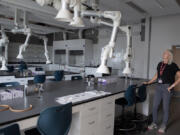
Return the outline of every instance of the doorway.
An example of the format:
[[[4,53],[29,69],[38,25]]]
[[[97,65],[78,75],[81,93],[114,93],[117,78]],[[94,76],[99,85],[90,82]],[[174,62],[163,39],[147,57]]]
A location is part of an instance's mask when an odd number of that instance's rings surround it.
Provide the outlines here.
[[[174,61],[179,67],[180,69],[180,45],[175,45],[177,46],[172,46],[173,56]],[[177,90],[179,94],[180,91],[180,84],[176,86],[175,88],[176,92]],[[177,77],[176,76],[176,78],[177,78]]]

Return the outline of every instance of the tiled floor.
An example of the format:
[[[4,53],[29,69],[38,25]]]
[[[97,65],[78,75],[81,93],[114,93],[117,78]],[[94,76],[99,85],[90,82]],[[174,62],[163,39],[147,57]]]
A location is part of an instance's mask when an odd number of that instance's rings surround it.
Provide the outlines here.
[[[169,122],[168,127],[166,133],[162,134],[163,133],[158,133],[158,131],[157,130],[149,131],[148,130],[145,132],[143,132],[135,134],[129,133],[125,135],[132,135],[130,134],[135,135],[180,135],[180,98],[174,97],[173,97],[171,101],[170,112]],[[162,116],[163,116],[162,109],[161,109],[160,109],[159,113],[158,117],[159,115],[159,124],[161,124]],[[162,108],[162,106],[160,107]]]

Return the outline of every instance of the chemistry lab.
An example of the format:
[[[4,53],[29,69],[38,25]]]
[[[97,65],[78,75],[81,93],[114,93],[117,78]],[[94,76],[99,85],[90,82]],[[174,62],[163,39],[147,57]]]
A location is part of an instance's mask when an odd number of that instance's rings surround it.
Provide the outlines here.
[[[180,0],[0,0],[0,135],[180,135],[180,26]]]

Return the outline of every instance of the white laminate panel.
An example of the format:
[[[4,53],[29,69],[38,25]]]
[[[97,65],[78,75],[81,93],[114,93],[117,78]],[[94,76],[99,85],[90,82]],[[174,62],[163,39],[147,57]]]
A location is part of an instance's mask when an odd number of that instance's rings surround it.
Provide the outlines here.
[[[82,129],[81,135],[98,135],[98,114],[94,114],[96,115],[88,116],[86,117],[88,118],[83,118],[82,121],[81,129]]]
[[[102,111],[108,109],[109,108],[113,108],[115,103],[115,99],[114,96],[109,96],[111,97],[104,98],[101,102],[101,107]]]
[[[109,119],[100,124],[100,129],[98,130],[100,130],[99,134],[102,135],[113,135],[114,125],[114,118],[113,117]]]
[[[85,117],[93,115],[99,112],[99,101],[97,100],[98,101],[93,101],[85,104],[83,105],[82,116]]]
[[[36,127],[38,118],[38,117],[39,116],[27,119],[20,121],[16,122],[19,124],[20,130],[23,130],[28,129],[34,127]]]

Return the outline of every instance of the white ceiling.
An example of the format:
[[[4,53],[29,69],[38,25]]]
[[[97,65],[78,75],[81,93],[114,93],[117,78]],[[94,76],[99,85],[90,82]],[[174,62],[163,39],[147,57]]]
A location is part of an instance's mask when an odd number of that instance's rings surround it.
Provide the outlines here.
[[[53,8],[48,6],[42,7],[40,6],[35,2],[31,0],[0,0],[0,20],[0,24],[3,24],[5,26],[13,27],[13,23],[14,13],[16,7],[20,9],[25,10],[29,12],[29,20],[32,22],[31,27],[42,32],[43,33],[49,33],[74,29],[76,28],[72,27],[65,23],[56,21],[54,18],[56,15],[58,11],[57,10]],[[159,16],[175,14],[179,14],[180,12],[180,7],[176,2],[176,0],[100,0],[99,5],[100,9],[103,10],[114,10],[112,11],[118,10],[122,12],[122,21],[126,24],[130,24],[140,22],[141,19],[147,16],[157,17]],[[139,12],[135,9],[131,7],[126,3],[128,2],[133,2],[134,4],[147,12],[146,14],[143,14]],[[92,25],[89,21],[85,20],[86,26],[86,28],[93,27],[96,25]],[[47,25],[40,25],[35,23],[43,23]],[[5,16],[5,18],[1,16],[1,15]]]

